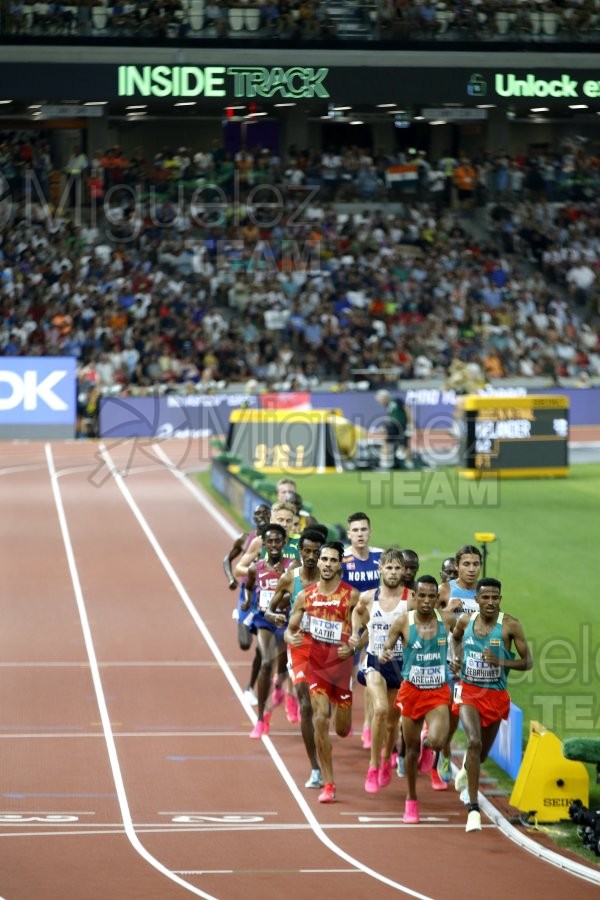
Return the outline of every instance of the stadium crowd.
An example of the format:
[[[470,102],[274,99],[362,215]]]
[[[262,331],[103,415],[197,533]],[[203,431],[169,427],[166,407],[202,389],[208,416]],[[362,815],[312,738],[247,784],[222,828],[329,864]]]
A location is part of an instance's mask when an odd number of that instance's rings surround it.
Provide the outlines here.
[[[221,148],[161,152],[147,163],[141,150],[128,159],[115,147],[82,162],[79,185],[86,205],[79,207],[74,177],[53,204],[49,144],[24,132],[5,136],[0,148],[0,166],[11,189],[1,204],[4,221],[0,251],[0,352],[4,355],[71,355],[78,359],[81,383],[92,393],[206,390],[252,381],[281,389],[305,389],[332,382],[341,385],[423,378],[453,379],[462,366],[481,383],[506,376],[589,379],[600,374],[599,316],[600,221],[595,181],[599,161],[580,147],[567,144],[548,157],[492,157],[428,160],[422,152],[412,161],[418,177],[399,194],[385,179],[386,168],[407,159],[348,148],[340,154],[290,151],[283,159],[261,147],[229,156]],[[355,199],[342,173],[351,159],[357,184],[363,172],[376,172],[378,203],[341,203],[339,199]],[[190,170],[206,171],[194,196],[181,189]],[[242,198],[236,205],[228,196],[235,186]],[[259,201],[259,185],[269,185],[265,201]]]
[[[594,0],[527,0],[523,2],[483,0],[372,0],[365,2],[328,3],[323,0],[189,0],[110,0],[106,2],[87,0],[71,3],[62,1],[25,3],[20,0],[3,0],[0,11],[3,34],[12,35],[76,35],[83,39],[94,36],[181,40],[188,37],[217,38],[247,36],[296,40],[324,40],[352,38],[418,41],[434,37],[452,40],[493,40],[505,38],[512,40],[587,40],[600,26],[600,15]]]

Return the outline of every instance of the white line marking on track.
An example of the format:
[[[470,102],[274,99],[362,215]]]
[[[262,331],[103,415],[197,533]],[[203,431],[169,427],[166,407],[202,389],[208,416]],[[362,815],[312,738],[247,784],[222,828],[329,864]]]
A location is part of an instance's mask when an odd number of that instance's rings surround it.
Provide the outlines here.
[[[125,483],[117,471],[108,452],[101,443],[98,451],[114,475],[116,482],[187,609],[214,655],[225,676],[252,722],[256,722],[256,714],[244,699],[243,691],[234,676],[213,637],[193,603],[180,579],[155,536]],[[262,738],[264,745],[288,788],[310,825],[316,837],[331,851],[346,862],[378,881],[420,900],[431,900],[431,898],[385,876],[350,855],[328,837],[301,793],[269,736]],[[237,537],[238,532],[221,514],[199,488],[176,468],[160,446],[155,446],[155,452],[175,478],[192,493],[210,515],[231,538]]]
[[[480,794],[480,805],[483,811],[503,834],[520,848],[560,869],[565,870],[583,879],[600,885],[600,873],[576,862],[570,860],[562,855],[542,846],[525,836],[506,819],[493,805],[487,798]],[[222,527],[228,535],[234,539],[238,536],[238,531],[228,523],[212,503],[210,499],[194,482],[175,467],[161,447],[156,446],[155,451],[157,456],[164,460],[172,474],[195,496],[201,504]],[[268,738],[261,738],[271,753],[269,747],[272,743]],[[410,889],[405,889],[407,893],[411,893]]]
[[[50,444],[45,444],[45,451],[49,474],[62,537],[87,653],[107,748],[109,760],[126,834],[134,850],[154,868],[171,880],[206,900],[217,900],[177,876],[150,853],[140,841],[135,830],[131,816],[105,697],[88,616],[61,494],[52,452]]]

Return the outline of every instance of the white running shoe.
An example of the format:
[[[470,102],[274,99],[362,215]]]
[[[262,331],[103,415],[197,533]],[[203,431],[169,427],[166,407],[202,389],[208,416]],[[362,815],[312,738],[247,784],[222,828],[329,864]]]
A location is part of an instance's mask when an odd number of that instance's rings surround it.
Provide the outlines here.
[[[479,810],[471,810],[468,815],[468,816],[465,832],[482,831],[481,816]]]
[[[252,706],[257,706],[258,700],[252,688],[247,688],[244,692],[244,696],[248,703]]]
[[[322,777],[319,768],[311,770],[311,774],[309,778],[305,784],[305,788],[319,788],[323,786]]]

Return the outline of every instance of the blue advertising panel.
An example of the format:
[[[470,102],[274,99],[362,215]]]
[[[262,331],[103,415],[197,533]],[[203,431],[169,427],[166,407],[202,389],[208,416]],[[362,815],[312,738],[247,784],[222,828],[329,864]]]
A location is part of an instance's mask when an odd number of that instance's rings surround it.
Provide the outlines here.
[[[72,437],[75,431],[76,415],[76,359],[69,357],[0,357],[0,437]]]
[[[523,737],[523,711],[517,706],[511,702],[509,715],[507,720],[501,722],[500,728],[489,755],[492,759],[514,779],[516,779],[521,764],[523,753],[522,745]]]
[[[102,438],[142,437],[175,438],[179,439],[204,438],[228,432],[230,411],[241,407],[256,408],[258,403],[256,395],[242,394],[214,394],[170,395],[158,397],[108,397],[100,399],[99,432]]]
[[[103,398],[100,403],[100,436],[107,437],[150,436],[188,438],[228,433],[230,411],[241,407],[254,409],[265,408],[265,395],[240,394],[200,394],[163,396],[159,398],[145,397],[118,397]],[[296,407],[287,405],[282,393],[273,404],[273,394],[268,395],[270,409],[300,408],[310,410],[338,408],[349,421],[368,429],[384,427],[385,411],[376,401],[374,391],[355,391],[351,392],[315,392],[307,395],[304,405]],[[417,388],[393,392],[402,396],[411,410],[414,426],[420,430],[451,431],[455,422],[456,408],[456,393],[435,388]],[[600,389],[543,389],[511,388],[497,391],[494,396],[526,397],[530,394],[555,394],[568,397],[570,402],[570,425],[600,425]]]

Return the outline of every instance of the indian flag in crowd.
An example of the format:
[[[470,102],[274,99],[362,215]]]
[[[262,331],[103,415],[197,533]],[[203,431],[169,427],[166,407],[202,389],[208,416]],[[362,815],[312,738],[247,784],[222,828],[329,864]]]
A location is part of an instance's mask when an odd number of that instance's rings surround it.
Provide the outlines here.
[[[385,176],[387,186],[397,184],[404,186],[411,186],[417,183],[418,175],[418,167],[412,163],[408,165],[400,165],[387,167]]]

